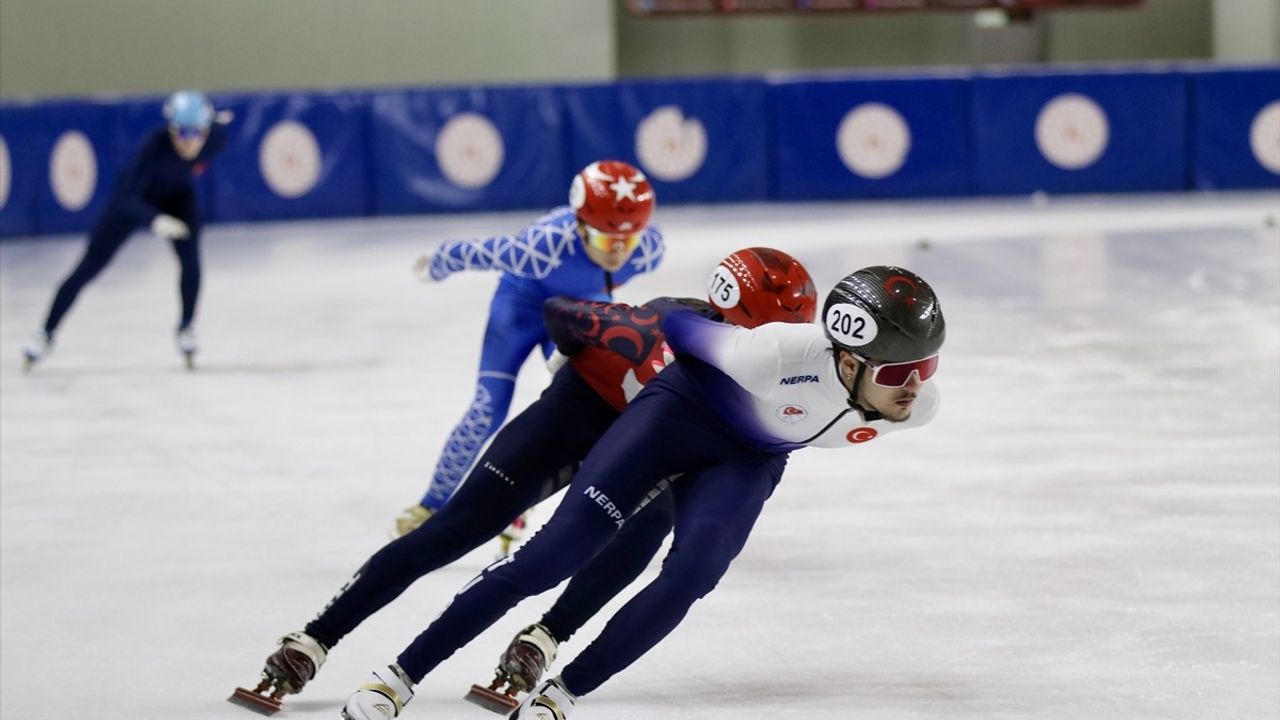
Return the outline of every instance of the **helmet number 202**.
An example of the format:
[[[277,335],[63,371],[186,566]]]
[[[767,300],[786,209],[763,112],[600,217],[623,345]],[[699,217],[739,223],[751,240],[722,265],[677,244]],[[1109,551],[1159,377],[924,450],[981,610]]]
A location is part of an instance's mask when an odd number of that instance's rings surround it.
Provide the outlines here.
[[[833,333],[861,340],[865,339],[863,334],[866,324],[865,319],[860,317],[855,318],[850,315],[837,311],[832,313],[832,324],[831,328]]]
[[[850,303],[838,303],[829,307],[826,313],[825,321],[828,333],[832,339],[842,345],[853,347],[858,347],[866,345],[874,340],[878,331],[878,326],[866,310]]]

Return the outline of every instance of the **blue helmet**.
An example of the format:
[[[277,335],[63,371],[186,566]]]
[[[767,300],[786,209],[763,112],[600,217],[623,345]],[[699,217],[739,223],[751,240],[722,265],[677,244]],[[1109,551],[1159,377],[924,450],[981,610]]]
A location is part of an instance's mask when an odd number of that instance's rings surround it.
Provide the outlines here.
[[[203,93],[193,90],[183,90],[174,93],[166,100],[163,110],[164,117],[170,125],[180,130],[205,130],[211,125],[214,115],[213,105]]]

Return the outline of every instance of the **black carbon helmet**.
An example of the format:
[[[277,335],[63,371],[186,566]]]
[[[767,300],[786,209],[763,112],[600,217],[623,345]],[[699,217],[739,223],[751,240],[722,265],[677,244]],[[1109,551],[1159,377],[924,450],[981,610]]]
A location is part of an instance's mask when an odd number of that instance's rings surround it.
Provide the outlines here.
[[[827,336],[835,346],[848,350],[861,357],[882,362],[902,362],[921,359],[936,354],[945,340],[945,323],[938,299],[927,282],[911,271],[896,266],[871,266],[856,271],[840,280],[828,294],[823,306],[822,323]]]

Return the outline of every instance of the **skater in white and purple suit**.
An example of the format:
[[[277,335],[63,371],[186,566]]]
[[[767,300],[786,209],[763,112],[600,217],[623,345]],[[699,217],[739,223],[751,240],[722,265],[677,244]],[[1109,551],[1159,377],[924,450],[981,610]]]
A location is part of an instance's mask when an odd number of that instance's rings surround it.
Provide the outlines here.
[[[754,329],[727,326],[685,311],[668,315],[661,324],[677,361],[648,383],[588,454],[556,512],[540,532],[514,555],[494,564],[463,588],[448,608],[389,665],[381,669],[348,699],[342,715],[349,720],[383,720],[399,717],[417,682],[525,598],[552,588],[584,567],[617,533],[640,502],[664,479],[683,473],[671,486],[676,501],[675,540],[658,577],[614,615],[600,636],[554,678],[543,682],[510,716],[516,720],[564,720],[579,697],[589,693],[651,649],[681,621],[693,602],[711,592],[742,548],[762,508],[781,477],[789,452],[806,446],[844,447],[870,441],[890,432],[923,426],[937,413],[938,395],[932,382],[946,330],[941,308],[931,287],[915,273],[897,267],[877,266],[856,271],[840,281],[825,299],[821,325],[768,324]]]

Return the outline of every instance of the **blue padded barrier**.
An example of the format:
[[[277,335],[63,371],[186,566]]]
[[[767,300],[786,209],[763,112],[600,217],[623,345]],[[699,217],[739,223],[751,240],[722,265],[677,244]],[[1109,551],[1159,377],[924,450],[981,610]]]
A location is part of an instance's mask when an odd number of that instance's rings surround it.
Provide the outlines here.
[[[13,105],[0,107],[0,237],[14,237],[36,234],[36,207],[38,187],[45,182],[47,174],[47,152],[41,151],[48,146],[41,105]]]
[[[771,86],[772,146],[776,155],[773,196],[784,200],[960,195],[970,192],[968,136],[968,81],[960,77],[902,78],[843,78],[827,79],[792,79],[776,82]]]
[[[236,113],[229,127],[228,149],[211,164],[211,179],[214,190],[213,219],[223,221],[361,216],[370,212],[367,96],[348,92],[303,92],[280,95],[252,95],[214,98],[216,106]]]
[[[477,88],[473,89],[387,91],[374,93],[371,102],[371,150],[375,214],[398,214],[437,211],[482,210],[553,206],[565,203],[571,174],[565,163],[563,114],[552,90],[545,88]]]
[[[1280,188],[1280,67],[1200,71],[1191,72],[1192,95],[1194,187],[1205,189],[1248,188]]]
[[[35,141],[36,150],[45,159],[36,187],[37,230],[43,234],[81,232],[87,230],[97,218],[112,189],[116,170],[115,124],[119,110],[115,104],[106,102],[60,101],[43,105],[44,132]]]
[[[1156,70],[1139,72],[1045,73],[1010,75],[983,74],[973,79],[972,119],[976,189],[979,193],[1086,192],[1167,191],[1185,189],[1188,176],[1187,127],[1187,82],[1184,73]]]
[[[667,80],[563,87],[561,91],[570,129],[569,165],[575,170],[601,159],[622,159],[643,169],[653,185],[658,203],[742,201],[766,199],[768,184],[766,109],[766,86],[762,80]]]

